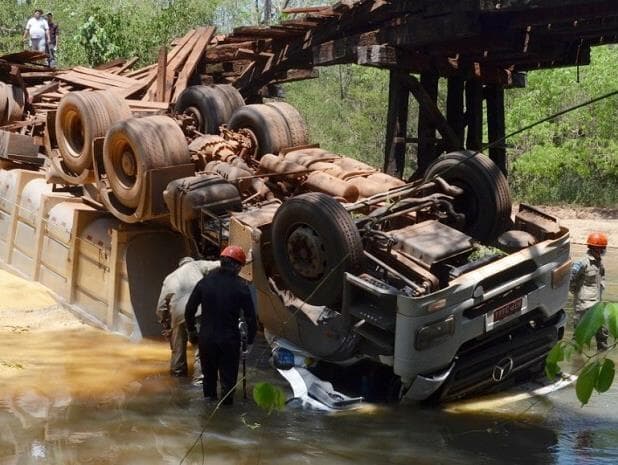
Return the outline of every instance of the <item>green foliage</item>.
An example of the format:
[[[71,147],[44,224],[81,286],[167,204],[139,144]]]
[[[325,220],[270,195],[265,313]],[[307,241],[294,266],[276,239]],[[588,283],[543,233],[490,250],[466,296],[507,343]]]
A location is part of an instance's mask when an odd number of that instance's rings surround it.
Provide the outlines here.
[[[584,348],[590,345],[591,340],[597,332],[603,325],[605,320],[605,304],[600,302],[599,302],[587,311],[578,325],[575,330],[574,339],[578,347]]]
[[[553,203],[560,202],[607,206],[615,206],[618,202],[618,143],[615,137],[615,128],[618,123],[618,95],[562,116],[550,122],[538,126],[510,139],[511,185],[515,196],[521,200],[536,203]],[[606,46],[593,48],[592,65],[580,68],[580,83],[577,82],[577,69],[569,68],[531,72],[527,89],[507,91],[506,120],[507,132],[513,131],[564,109],[618,89],[615,81],[614,70],[618,61],[618,46]]]
[[[606,317],[607,327],[610,334],[614,339],[618,339],[618,303],[608,303],[607,306]]]
[[[213,23],[214,14],[219,5],[227,0],[90,0],[86,2],[79,0],[65,0],[61,2],[50,0],[37,0],[28,5],[17,5],[16,2],[3,1],[0,10],[0,53],[16,52],[24,46],[21,37],[26,21],[31,16],[33,8],[41,8],[45,11],[52,11],[60,29],[58,56],[59,66],[71,66],[79,64],[96,64],[109,59],[124,57],[139,57],[141,65],[153,62],[160,47],[169,44],[173,38],[184,35],[188,30],[194,27]]]
[[[534,203],[575,203],[602,206],[615,206],[618,202],[618,143],[615,136],[615,129],[618,125],[618,95],[562,116],[551,122],[540,125],[508,140],[511,173],[510,182],[515,198]],[[358,158],[380,168],[383,160],[388,90],[388,71],[356,66],[336,66],[322,69],[318,80],[288,84],[286,88],[288,101],[299,108],[308,123],[313,141],[321,144],[323,148]],[[569,68],[530,72],[527,88],[506,91],[506,123],[507,133],[537,121],[561,110],[617,89],[615,81],[615,70],[618,59],[618,46],[605,46],[593,48],[592,65],[580,68],[580,83],[575,68]],[[411,99],[408,134],[416,134],[417,105]],[[407,156],[413,162],[409,170],[414,170],[415,145],[410,143]],[[439,106],[444,109],[445,85],[440,85]]]
[[[95,66],[111,59],[117,52],[117,48],[115,44],[111,42],[104,27],[102,27],[94,16],[90,16],[86,22],[79,28],[79,43],[84,47],[89,64]]]
[[[578,353],[586,358],[586,362],[581,370],[576,383],[576,395],[582,406],[588,403],[592,394],[595,390],[599,393],[606,392],[612,386],[615,375],[615,363],[606,356],[607,352],[589,355],[585,353],[597,331],[603,326],[607,327],[614,341],[610,349],[616,348],[618,341],[618,329],[616,325],[618,318],[618,303],[599,302],[588,310],[576,328],[572,341],[561,341],[555,345],[547,355],[545,363],[545,372],[550,379],[555,378],[560,372],[560,364],[569,361],[574,353]]]
[[[254,400],[259,407],[266,410],[270,413],[274,410],[281,410],[284,408],[286,399],[283,390],[269,383],[264,382],[258,383],[254,386],[252,394]]]
[[[595,389],[600,393],[608,391],[612,384],[614,379],[615,373],[615,365],[613,360],[605,358],[601,364],[597,379],[595,383]]]
[[[576,384],[576,393],[577,397],[583,405],[587,404],[595,387],[600,371],[600,364],[598,360],[596,360],[586,365],[585,365],[578,377]]]

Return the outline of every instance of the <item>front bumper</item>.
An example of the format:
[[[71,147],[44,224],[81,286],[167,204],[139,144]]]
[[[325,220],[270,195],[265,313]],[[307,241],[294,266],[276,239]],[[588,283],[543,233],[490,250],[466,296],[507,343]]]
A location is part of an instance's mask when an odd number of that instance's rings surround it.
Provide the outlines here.
[[[545,357],[549,351],[562,337],[566,321],[566,313],[561,311],[541,326],[532,328],[526,318],[511,326],[464,345],[455,357],[454,361],[447,369],[428,375],[417,375],[409,388],[404,394],[405,398],[413,400],[424,400],[437,393],[440,401],[450,401],[479,392],[486,392],[512,381],[543,370]]]

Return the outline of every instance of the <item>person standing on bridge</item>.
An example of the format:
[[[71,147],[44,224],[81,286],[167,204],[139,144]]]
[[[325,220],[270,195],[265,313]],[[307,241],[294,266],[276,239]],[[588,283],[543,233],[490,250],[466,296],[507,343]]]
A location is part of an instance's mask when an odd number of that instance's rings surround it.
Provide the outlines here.
[[[220,267],[212,271],[197,284],[190,297],[186,307],[185,316],[189,338],[192,343],[199,342],[199,352],[204,375],[203,390],[205,399],[217,400],[217,382],[219,378],[224,405],[232,405],[239,367],[241,335],[239,328],[239,320],[242,313],[248,329],[247,340],[249,347],[253,344],[257,327],[255,311],[249,288],[246,282],[239,277],[239,273],[246,260],[245,252],[239,246],[228,246],[220,254]],[[200,303],[202,308],[199,338],[195,326],[195,314]]]
[[[602,300],[602,295],[605,285],[605,269],[602,262],[602,258],[606,251],[608,240],[605,234],[598,232],[590,233],[585,244],[588,246],[587,254],[574,263],[571,271],[570,286],[571,291],[574,295],[574,325],[577,326],[586,312],[594,305]],[[608,329],[602,326],[596,334],[597,351],[608,349]]]
[[[163,335],[169,338],[171,353],[170,372],[172,376],[184,377],[188,375],[187,355],[187,333],[185,319],[185,307],[190,295],[196,284],[209,272],[218,266],[218,261],[195,260],[190,257],[184,257],[179,261],[178,268],[164,279],[156,311],[157,317],[163,328]],[[196,354],[193,379],[194,384],[198,384],[202,377],[198,354]]]

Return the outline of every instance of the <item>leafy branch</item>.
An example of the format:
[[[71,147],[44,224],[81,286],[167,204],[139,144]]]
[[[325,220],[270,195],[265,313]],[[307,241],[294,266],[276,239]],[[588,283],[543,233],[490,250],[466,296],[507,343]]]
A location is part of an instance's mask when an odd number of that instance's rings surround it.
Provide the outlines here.
[[[586,405],[595,389],[599,394],[608,391],[612,385],[615,377],[615,362],[606,356],[618,346],[618,303],[599,302],[588,310],[576,328],[572,340],[558,342],[548,354],[545,363],[545,371],[549,379],[554,379],[561,371],[560,365],[571,360],[574,354],[578,354],[585,358],[585,362],[580,371],[576,384],[576,395],[582,406]],[[591,353],[587,352],[595,335],[603,326],[606,327],[613,340],[607,351]]]

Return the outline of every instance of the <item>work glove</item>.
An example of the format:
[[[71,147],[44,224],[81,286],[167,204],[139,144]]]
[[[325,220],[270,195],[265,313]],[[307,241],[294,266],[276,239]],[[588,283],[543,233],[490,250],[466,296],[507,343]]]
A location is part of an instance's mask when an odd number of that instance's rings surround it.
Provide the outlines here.
[[[188,334],[188,339],[190,343],[194,346],[197,346],[199,340],[198,335],[196,331],[189,331]]]
[[[244,355],[248,355],[252,350],[253,346],[253,344],[248,344],[243,352]]]

